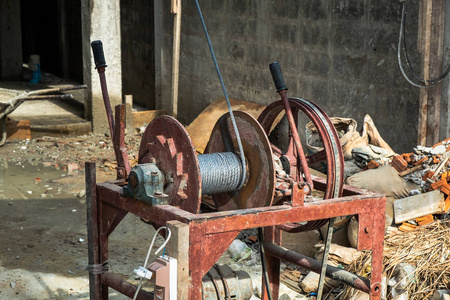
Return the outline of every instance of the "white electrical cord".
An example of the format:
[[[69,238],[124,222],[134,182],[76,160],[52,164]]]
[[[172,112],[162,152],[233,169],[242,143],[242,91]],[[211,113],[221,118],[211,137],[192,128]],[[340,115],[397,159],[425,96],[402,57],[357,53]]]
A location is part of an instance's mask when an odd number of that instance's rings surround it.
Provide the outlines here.
[[[166,245],[170,239],[171,237],[171,231],[168,227],[164,226],[163,226],[159,228],[158,229],[155,233],[149,248],[144,264],[144,268],[147,266],[148,260],[156,238],[160,230],[165,229],[168,233],[168,235],[163,244],[159,247],[155,253],[156,256]],[[139,284],[137,289],[133,298],[133,300],[136,300],[138,294],[141,288],[142,282],[142,277],[140,277]]]

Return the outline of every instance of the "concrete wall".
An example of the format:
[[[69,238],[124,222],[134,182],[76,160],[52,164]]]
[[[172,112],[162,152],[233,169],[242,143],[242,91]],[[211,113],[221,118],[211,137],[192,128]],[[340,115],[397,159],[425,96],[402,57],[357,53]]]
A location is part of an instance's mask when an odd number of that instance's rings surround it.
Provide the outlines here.
[[[268,68],[269,63],[276,61],[280,63],[288,86],[290,95],[308,99],[319,104],[330,116],[353,117],[361,126],[364,114],[370,114],[385,140],[398,152],[410,151],[416,145],[419,90],[410,86],[402,77],[397,64],[397,47],[401,10],[401,3],[389,0],[324,0],[306,1],[290,0],[274,1],[202,0],[201,5],[217,57],[230,97],[266,104],[277,99]],[[181,40],[179,119],[188,124],[213,100],[223,95],[214,69],[195,6],[194,1],[183,1],[182,35]],[[170,99],[172,31],[173,18],[170,14],[170,1],[163,1],[163,56],[162,60],[163,104]],[[414,0],[408,6],[408,43],[410,52],[416,52],[418,1]]]
[[[21,28],[21,24],[20,1],[0,1],[0,80],[22,80],[22,49]]]

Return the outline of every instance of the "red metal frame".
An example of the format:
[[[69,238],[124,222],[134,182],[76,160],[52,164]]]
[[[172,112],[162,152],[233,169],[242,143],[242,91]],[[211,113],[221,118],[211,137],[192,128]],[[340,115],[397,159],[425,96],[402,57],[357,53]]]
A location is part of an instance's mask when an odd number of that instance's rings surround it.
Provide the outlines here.
[[[306,202],[299,206],[287,204],[275,206],[200,214],[194,214],[173,206],[167,205],[152,206],[141,201],[124,197],[119,182],[113,182],[96,184],[95,164],[88,162],[86,166],[86,174],[88,221],[89,264],[101,264],[108,260],[108,237],[128,212],[158,224],[164,224],[169,221],[176,220],[189,225],[189,270],[190,280],[189,291],[179,291],[178,295],[188,293],[188,299],[201,299],[201,290],[202,278],[226,250],[241,230],[265,226],[265,242],[280,245],[282,240],[281,232],[276,226],[281,224],[326,219],[340,216],[357,215],[359,219],[359,227],[358,250],[372,250],[372,273],[370,283],[365,289],[369,291],[371,300],[380,299],[382,268],[386,197],[381,195],[346,186],[342,197],[334,199]],[[90,274],[90,283],[91,299],[108,299],[108,286],[127,296],[132,297],[137,288],[108,271],[101,274]],[[270,284],[272,288],[273,299],[278,299],[279,271],[280,259],[273,253],[266,251]],[[326,189],[326,181],[312,176],[315,189]],[[304,194],[300,191],[293,194],[295,202],[300,204]],[[138,299],[153,299],[151,294],[140,291]],[[263,299],[268,299],[267,295],[263,295]]]

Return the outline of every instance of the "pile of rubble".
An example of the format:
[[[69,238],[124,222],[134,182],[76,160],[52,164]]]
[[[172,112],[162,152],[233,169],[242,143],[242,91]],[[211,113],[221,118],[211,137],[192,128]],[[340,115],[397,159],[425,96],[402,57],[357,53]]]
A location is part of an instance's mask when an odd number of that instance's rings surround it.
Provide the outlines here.
[[[450,154],[450,138],[432,147],[417,146],[412,153],[407,153],[399,155],[393,156],[391,162],[392,167],[398,172],[398,176],[404,180],[414,183],[418,188],[409,191],[409,197],[403,197],[394,201],[394,219],[396,224],[403,224],[398,228],[402,231],[409,231],[414,229],[418,226],[430,224],[437,218],[441,219],[448,217],[446,215],[450,208],[450,187],[449,183],[450,177],[450,166],[449,162]]]
[[[99,171],[111,175],[115,174],[115,158],[111,140],[110,138],[104,135],[96,134],[90,134],[77,137],[67,138],[62,138],[46,137],[20,141],[12,143],[6,143],[1,151],[8,154],[4,157],[11,163],[28,163],[32,165],[38,165],[71,171],[84,169],[84,163],[88,161],[96,162]],[[126,144],[129,157],[132,165],[136,164],[141,136],[126,136]]]
[[[450,201],[450,138],[430,147],[416,146],[411,153],[396,154],[381,137],[370,117],[366,116],[361,134],[356,131],[356,123],[353,119],[331,118],[340,135],[345,159],[345,176],[347,184],[363,189],[369,189],[387,197],[386,216],[386,234],[384,248],[384,273],[382,299],[450,299],[450,265],[447,260],[450,253],[449,225]],[[360,257],[347,264],[339,263],[350,271],[365,277],[370,277],[370,253],[360,253]],[[337,285],[332,288],[327,299],[368,299],[368,295],[362,294],[346,287]],[[348,236],[351,246],[356,247],[358,225],[356,219],[352,218],[348,227]],[[314,141],[314,128],[310,126],[306,128],[310,143]],[[305,280],[316,275],[310,273],[303,279],[299,279],[299,285],[305,286]],[[320,151],[320,144],[309,144],[309,150]],[[348,248],[342,252],[353,253],[354,249]]]

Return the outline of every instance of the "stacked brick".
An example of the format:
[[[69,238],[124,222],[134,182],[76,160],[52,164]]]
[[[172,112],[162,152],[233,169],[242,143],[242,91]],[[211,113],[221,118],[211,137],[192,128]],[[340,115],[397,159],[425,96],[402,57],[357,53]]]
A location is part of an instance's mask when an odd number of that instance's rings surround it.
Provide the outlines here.
[[[392,158],[392,162],[391,163],[394,168],[399,172],[402,172],[406,170],[408,166],[408,164],[406,160],[404,159],[402,155],[397,155]]]

